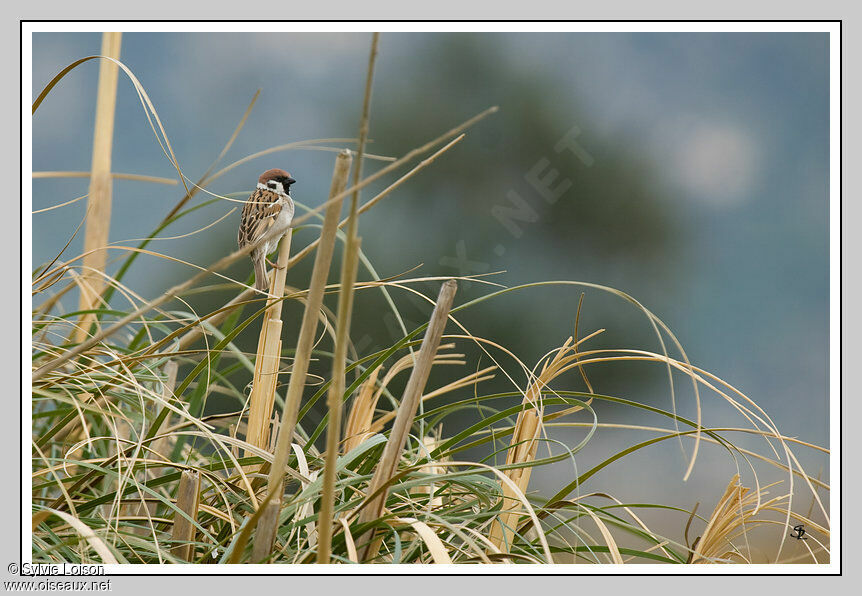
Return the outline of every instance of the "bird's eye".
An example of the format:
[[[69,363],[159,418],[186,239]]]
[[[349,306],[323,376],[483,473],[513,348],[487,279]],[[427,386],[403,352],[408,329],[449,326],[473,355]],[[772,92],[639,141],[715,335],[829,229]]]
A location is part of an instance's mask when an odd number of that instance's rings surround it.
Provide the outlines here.
[[[277,183],[274,181],[269,181],[267,184],[269,188],[274,189],[278,188],[277,187]]]

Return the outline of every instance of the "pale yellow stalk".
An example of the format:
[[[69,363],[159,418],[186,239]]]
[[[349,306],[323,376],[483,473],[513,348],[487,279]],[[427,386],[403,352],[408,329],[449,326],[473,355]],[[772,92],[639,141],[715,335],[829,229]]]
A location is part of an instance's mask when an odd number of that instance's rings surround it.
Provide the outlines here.
[[[139,181],[170,185],[178,185],[177,179],[136,174],[112,172],[110,175],[111,179]],[[37,172],[32,172],[32,179],[55,178],[92,178],[92,172],[88,171],[39,171]]]
[[[348,414],[345,432],[343,452],[347,453],[359,445],[369,436],[369,432],[377,402],[380,395],[375,389],[378,375],[383,366],[373,369],[364,383],[360,386],[358,395],[354,399]]]
[[[196,519],[199,507],[200,483],[200,472],[187,470],[182,472],[179,485],[176,502],[176,507],[188,515],[192,520]],[[175,511],[172,535],[172,541],[190,542],[194,539],[195,527],[189,519]],[[185,561],[192,561],[194,552],[193,544],[179,544],[172,547],[172,553]]]
[[[341,202],[330,199],[325,213],[320,245],[316,257],[309,288],[283,411],[274,456],[268,479],[268,494],[272,496],[271,503],[279,503],[280,499],[290,446],[294,433],[310,360],[313,341],[316,333],[320,308],[333,254],[338,221],[341,209]],[[278,509],[274,506],[266,509],[259,519],[254,540],[253,559],[258,561],[271,552],[277,528]],[[337,156],[329,197],[341,196],[346,186],[352,159],[349,151],[345,150]]]
[[[777,511],[776,506],[787,499],[789,495],[781,495],[765,501],[766,489],[777,484],[765,486],[754,492],[740,484],[740,475],[735,473],[709,519],[706,527],[691,549],[689,562],[694,564],[743,562],[751,563],[751,552],[742,552],[734,546],[732,541],[738,537],[748,533],[756,526],[765,522],[756,518],[758,511]],[[806,526],[812,526],[811,521],[806,519]]]
[[[389,489],[388,486],[396,472],[411,427],[447,322],[457,288],[457,281],[448,279],[442,286],[412,371],[405,388],[395,421],[391,430],[389,439],[368,488],[368,495],[378,494],[365,504],[360,514],[360,523],[367,523],[379,518],[383,512]],[[372,533],[362,551],[360,560],[364,561],[375,555],[377,544]]]
[[[368,134],[371,91],[379,37],[379,33],[375,32],[372,37],[362,114],[360,120],[360,132],[352,185],[356,189],[351,198],[348,233],[344,247],[333,363],[333,372],[328,394],[329,422],[327,429],[327,445],[318,529],[319,544],[317,554],[317,562],[323,564],[330,563],[336,472],[336,464],[341,436],[342,401],[345,388],[346,359],[353,302],[354,287],[357,271],[361,240],[358,236],[358,203],[362,161]]]
[[[580,357],[577,351],[577,343],[570,336],[562,346],[556,350],[553,357],[545,360],[540,373],[529,384],[522,403],[523,408],[517,419],[507,454],[506,465],[525,464],[534,461],[542,428],[544,413],[542,398],[543,393],[553,379],[572,368],[580,368]],[[526,494],[533,466],[507,469],[504,473],[513,483],[514,487],[508,483],[501,483],[502,498],[502,511],[499,520],[495,521],[491,527],[490,539],[499,550],[507,552],[519,520],[525,515],[521,508],[522,503],[519,494]],[[571,412],[578,411],[575,407]]]
[[[260,334],[252,388],[250,396],[249,414],[246,439],[249,444],[266,450],[270,443],[270,428],[280,364],[282,323],[281,316],[283,301],[273,297],[285,295],[286,265],[289,259],[292,233],[289,229],[280,244],[277,262],[278,267],[274,271],[270,288],[270,305],[264,313]]]
[[[101,60],[100,64],[95,125],[89,188],[87,221],[84,242],[83,278],[79,300],[79,310],[88,310],[96,307],[105,283],[101,274],[105,269],[107,251],[98,249],[107,246],[110,226],[112,194],[111,159],[118,76],[118,65],[110,60]],[[101,55],[115,59],[119,59],[122,33],[117,32],[105,32],[102,37]],[[94,320],[94,315],[85,315],[79,322],[75,337],[77,343],[86,337],[89,326]]]

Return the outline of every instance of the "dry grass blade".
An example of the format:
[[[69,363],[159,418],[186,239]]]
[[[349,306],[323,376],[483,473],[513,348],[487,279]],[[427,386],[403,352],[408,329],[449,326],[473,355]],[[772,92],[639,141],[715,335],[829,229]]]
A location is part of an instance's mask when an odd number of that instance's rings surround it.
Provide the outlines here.
[[[347,419],[344,436],[344,452],[348,452],[358,446],[367,438],[380,393],[375,391],[378,376],[383,366],[372,369],[371,374],[360,387],[358,395],[353,400]]]
[[[86,194],[70,200],[41,209],[32,211],[31,215],[42,213],[63,207],[74,203],[87,198]]]
[[[32,515],[31,522],[31,531],[35,532],[39,525],[48,518],[49,518],[52,512],[47,510],[43,510],[37,512]]]
[[[79,302],[79,311],[91,310],[96,304],[104,286],[104,281],[99,273],[104,271],[108,253],[101,249],[108,244],[111,215],[112,192],[111,161],[118,75],[118,67],[113,61],[103,60],[100,64],[90,182],[88,194],[87,219],[84,241],[84,252],[88,253],[83,262],[84,276]],[[118,32],[107,32],[102,35],[102,55],[115,59],[119,58],[122,34]],[[76,341],[80,342],[85,336],[90,323],[95,317],[90,313],[79,320]]]
[[[498,108],[494,106],[461,125],[419,148],[412,150],[403,157],[364,179],[359,183],[330,198],[328,202],[321,205],[293,221],[291,225],[295,227],[300,225],[328,206],[332,202],[338,201],[358,190],[362,189],[378,179],[407,163],[419,155],[428,151],[438,144],[458,134],[463,129],[489,114],[496,112]]]
[[[467,375],[435,390],[422,395],[421,402],[425,401],[465,387],[471,387],[483,381],[494,378],[494,375],[487,374],[499,368],[495,366],[491,366]],[[396,416],[398,412],[389,412],[382,415],[367,426],[362,428],[362,433],[373,433],[380,432],[385,425]],[[446,360],[449,355],[440,355],[435,358],[434,364],[463,364],[463,362]],[[392,378],[388,374],[381,384],[373,403],[377,402],[383,389]],[[413,356],[408,354],[402,361],[406,359],[412,367]]]
[[[362,165],[369,128],[369,116],[374,70],[377,54],[379,38],[379,33],[375,32],[372,36],[372,40],[368,66],[362,112],[360,123],[360,131],[353,177],[352,184],[356,189],[353,194],[351,204],[351,217],[355,214],[359,191],[357,186],[361,178]]]
[[[52,509],[45,509],[44,511],[57,516],[64,520],[71,527],[86,541],[101,558],[103,564],[118,564],[118,561],[102,539],[98,537],[92,529],[75,517],[65,512]],[[34,524],[36,519],[34,515]]]
[[[165,217],[162,223],[169,221],[194,195],[201,186],[208,182],[208,178],[215,167],[227,153],[230,148],[238,136],[253,108],[262,90],[258,89],[253,96],[247,108],[231,136],[220,153],[194,186],[186,192],[184,196],[171,210]]]
[[[258,245],[250,244],[245,247],[234,252],[220,259],[209,267],[200,271],[195,275],[165,291],[163,294],[140,307],[76,346],[62,353],[53,360],[46,363],[34,371],[32,377],[33,382],[37,381],[50,372],[58,368],[70,360],[85,352],[112,335],[125,328],[131,322],[135,321],[142,315],[173,299],[196,284],[209,275],[226,267],[251,253]]]
[[[262,511],[259,519],[257,522],[257,530],[253,539],[252,562],[258,563],[262,562],[269,557],[273,549],[274,542],[279,523],[279,513],[281,509],[281,494],[275,494],[270,501],[266,502],[262,507]]]
[[[381,459],[376,468],[368,489],[368,494],[380,493],[365,506],[360,516],[360,522],[366,523],[379,518],[383,511],[388,491],[384,488],[389,484],[394,475],[410,430],[442,336],[454,299],[457,288],[457,282],[450,280],[443,284],[441,289],[411,375],[407,382],[398,412]],[[367,560],[371,544],[375,542],[373,538],[363,550],[361,560]]]
[[[40,93],[32,105],[33,115],[53,88],[70,72],[82,64],[91,60],[99,60],[112,63],[121,68],[131,81],[140,101],[149,124],[163,152],[176,171],[187,192],[189,191],[185,184],[185,178],[173,151],[172,147],[156,110],[145,89],[133,72],[124,64],[115,58],[108,55],[95,55],[78,59],[66,67],[51,80]]]
[[[339,520],[343,528],[348,555],[349,560],[353,563],[357,563],[359,562],[354,540],[348,523],[346,519],[343,518]]]
[[[610,553],[611,559],[614,564],[622,564],[624,563],[617,545],[606,525],[589,507],[582,508],[592,519],[596,524],[604,539]]]
[[[174,358],[165,363],[163,370],[166,378],[161,385],[161,393],[165,402],[169,402],[174,398],[173,393],[176,383],[178,371],[178,364]],[[164,435],[155,440],[151,446],[152,453],[166,461],[170,461],[170,455],[176,439],[169,435]],[[140,501],[126,508],[132,515],[143,516],[150,518],[156,516],[157,504],[152,501],[145,501],[139,492]],[[146,528],[135,528],[137,534],[145,535],[150,531]],[[165,425],[170,426],[172,418],[170,414],[166,417]],[[78,424],[83,420],[83,415],[73,421]],[[145,475],[148,479],[155,475],[148,471]]]
[[[328,150],[341,151],[342,149],[327,147],[319,147],[318,144],[325,143],[354,143],[357,139],[349,138],[318,138],[292,142],[275,146],[250,154],[225,166],[204,179],[200,184],[203,185],[208,185],[237,167],[269,154],[294,149],[302,149],[315,150],[319,149]]]
[[[739,473],[732,478],[715,508],[701,536],[696,540],[690,556],[690,563],[732,563],[731,557],[737,557],[749,563],[730,541],[737,535],[747,533],[757,522],[754,517],[760,509],[769,509],[786,497],[778,497],[758,507],[758,503],[766,493],[765,488],[750,494],[750,489],[741,485]]]
[[[345,374],[347,350],[353,298],[353,285],[357,270],[360,242],[360,238],[353,238],[345,247],[342,275],[342,286],[339,296],[339,307],[336,331],[335,352],[333,358],[333,374],[328,394],[329,417],[324,474],[323,490],[319,521],[319,529],[320,545],[318,551],[318,563],[328,563],[330,558],[335,486],[336,465],[341,435],[342,402],[345,391]]]
[[[427,158],[419,163],[406,174],[402,176],[396,181],[359,208],[357,213],[361,215],[367,211],[386,196],[422,170],[430,165],[441,155],[446,152],[463,139],[464,135],[462,134],[452,140],[443,147]],[[293,257],[288,266],[291,267],[308,255],[317,245],[318,241],[314,241],[307,246]],[[346,217],[338,226],[343,228],[351,219]]]
[[[395,521],[411,525],[426,545],[434,563],[437,564],[452,564],[452,561],[442,541],[426,523],[412,518],[400,518]]]
[[[116,179],[147,182],[169,185],[178,185],[178,180],[171,178],[167,178],[148,175],[112,172],[110,174],[112,179]],[[92,176],[92,172],[88,171],[37,171],[32,173],[32,179],[63,178],[88,178]],[[44,209],[39,211],[33,211],[36,213],[48,210]]]
[[[178,510],[174,514],[172,538],[175,542],[182,542],[186,544],[178,544],[171,548],[174,555],[188,562],[192,560],[194,549],[191,543],[194,538],[195,528],[191,520],[196,519],[199,506],[200,484],[200,471],[182,471],[177,494],[176,505]],[[182,515],[179,511],[184,512],[188,518]]]
[[[556,350],[553,357],[544,361],[540,374],[529,384],[522,403],[523,408],[517,418],[506,460],[507,465],[531,463],[535,458],[539,437],[542,431],[542,420],[543,416],[542,395],[552,380],[573,367],[581,368],[580,357],[573,337],[569,337],[563,345]],[[501,487],[503,494],[503,511],[498,522],[492,526],[491,539],[498,548],[505,550],[504,545],[510,542],[505,534],[517,526],[520,513],[518,509],[520,502],[512,492],[509,485],[504,483]],[[509,469],[504,472],[518,488],[520,493],[526,493],[533,466],[527,466]]]

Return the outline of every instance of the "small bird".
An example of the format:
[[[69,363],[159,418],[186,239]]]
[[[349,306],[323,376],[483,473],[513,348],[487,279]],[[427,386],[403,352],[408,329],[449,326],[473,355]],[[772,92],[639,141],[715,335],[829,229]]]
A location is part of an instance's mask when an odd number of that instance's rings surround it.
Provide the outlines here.
[[[250,253],[255,271],[255,288],[265,293],[269,290],[265,261],[269,261],[267,256],[275,250],[281,238],[288,230],[294,215],[295,206],[288,189],[295,181],[288,172],[281,169],[270,169],[260,175],[256,189],[246,201],[242,211],[238,235],[238,244],[240,249],[252,244],[262,243]]]

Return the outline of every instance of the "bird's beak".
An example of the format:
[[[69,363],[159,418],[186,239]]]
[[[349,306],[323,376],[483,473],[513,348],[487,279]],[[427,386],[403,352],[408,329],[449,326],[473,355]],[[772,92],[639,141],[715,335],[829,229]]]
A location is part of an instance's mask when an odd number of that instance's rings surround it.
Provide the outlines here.
[[[289,185],[291,185],[295,183],[297,181],[294,179],[289,177],[286,179],[286,183]]]

